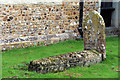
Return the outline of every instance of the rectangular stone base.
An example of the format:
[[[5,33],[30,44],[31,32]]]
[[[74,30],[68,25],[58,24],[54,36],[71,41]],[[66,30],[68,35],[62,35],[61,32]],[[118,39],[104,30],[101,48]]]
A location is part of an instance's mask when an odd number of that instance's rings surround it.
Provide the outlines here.
[[[17,38],[3,39],[0,40],[0,51],[5,51],[10,50],[16,48],[25,48],[33,46],[43,46],[51,44],[58,43],[61,41],[70,40],[74,39],[77,37],[73,34],[75,33],[64,33],[60,34],[48,35],[34,36],[20,37]]]
[[[92,64],[98,63],[102,61],[102,59],[101,54],[96,51],[92,50],[88,50],[84,51],[80,51],[68,53],[67,54],[63,54],[59,55],[46,58],[38,60],[35,60],[30,62],[28,70],[31,71],[36,71],[36,72],[44,74],[45,73],[58,72],[63,71],[69,68],[79,66],[83,67],[86,66],[90,66]]]

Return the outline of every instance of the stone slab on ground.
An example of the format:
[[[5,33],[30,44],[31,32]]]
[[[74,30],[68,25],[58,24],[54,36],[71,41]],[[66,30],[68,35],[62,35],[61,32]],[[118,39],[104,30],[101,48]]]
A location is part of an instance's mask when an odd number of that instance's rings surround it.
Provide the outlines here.
[[[94,50],[84,50],[86,51],[81,51],[73,52],[65,54],[58,55],[42,59],[31,61],[29,65],[29,69],[27,70],[32,71],[36,71],[36,72],[44,74],[44,73],[48,73],[52,72],[55,73],[53,72],[58,72],[66,70],[66,69],[78,66],[82,67],[86,66],[90,66],[90,65],[98,63],[102,61],[101,54]]]

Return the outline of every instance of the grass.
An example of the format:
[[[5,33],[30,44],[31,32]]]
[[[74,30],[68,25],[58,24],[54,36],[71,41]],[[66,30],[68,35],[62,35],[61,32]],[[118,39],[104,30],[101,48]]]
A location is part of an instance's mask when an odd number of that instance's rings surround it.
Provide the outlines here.
[[[83,40],[78,41],[74,40],[72,40],[61,42],[60,43],[47,46],[29,47],[30,48],[20,49],[16,49],[8,51],[2,53],[2,78],[10,78],[10,77],[14,78],[18,77],[16,78],[118,78],[118,57],[119,59],[118,52],[118,37],[110,37],[106,39],[106,47],[107,59],[101,63],[93,65],[89,67],[78,67],[69,69],[63,72],[55,73],[42,74],[34,72],[30,72],[26,70],[27,68],[28,67],[24,64],[28,64],[30,61],[39,59],[51,56],[62,54],[70,52],[79,51],[83,50]]]

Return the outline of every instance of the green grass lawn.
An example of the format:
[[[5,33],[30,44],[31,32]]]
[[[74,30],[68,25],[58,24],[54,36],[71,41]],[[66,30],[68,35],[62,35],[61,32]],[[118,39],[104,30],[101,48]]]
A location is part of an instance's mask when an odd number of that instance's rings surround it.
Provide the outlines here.
[[[106,47],[107,59],[101,63],[96,64],[89,67],[81,67],[71,68],[63,72],[55,73],[42,74],[34,72],[30,72],[26,70],[27,68],[28,67],[24,64],[28,64],[30,61],[39,59],[51,56],[62,54],[70,52],[78,51],[82,51],[83,49],[83,40],[78,41],[74,40],[70,40],[47,46],[35,47],[31,47],[23,49],[16,49],[8,51],[2,53],[2,78],[14,77],[21,78],[71,78],[69,77],[76,78],[118,78],[118,57],[119,59],[118,52],[118,37],[110,37],[106,39]]]

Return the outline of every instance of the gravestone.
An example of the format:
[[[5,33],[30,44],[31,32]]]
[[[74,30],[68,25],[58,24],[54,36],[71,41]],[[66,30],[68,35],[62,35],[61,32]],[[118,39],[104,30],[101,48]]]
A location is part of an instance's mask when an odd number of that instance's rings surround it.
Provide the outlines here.
[[[100,62],[106,58],[105,47],[105,26],[104,21],[100,14],[98,12],[94,11],[90,11],[85,20],[83,29],[84,35],[84,51],[80,51],[68,53],[59,55],[46,58],[37,60],[31,61],[30,62],[28,70],[31,71],[35,71],[39,73],[43,73],[58,72],[66,70],[66,69],[78,66],[84,67],[85,66],[89,66],[93,64],[99,63]]]
[[[106,47],[105,42],[105,24],[103,19],[101,15],[96,11],[91,11],[90,10],[89,15],[87,15],[85,20],[83,29],[84,41],[84,50],[95,50],[101,53],[103,57],[104,60],[106,57],[106,52],[105,45]]]

